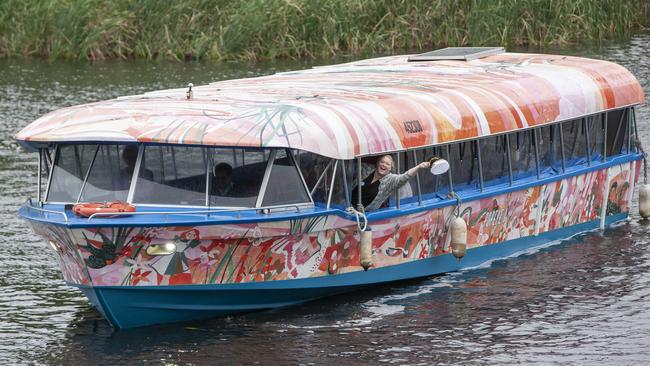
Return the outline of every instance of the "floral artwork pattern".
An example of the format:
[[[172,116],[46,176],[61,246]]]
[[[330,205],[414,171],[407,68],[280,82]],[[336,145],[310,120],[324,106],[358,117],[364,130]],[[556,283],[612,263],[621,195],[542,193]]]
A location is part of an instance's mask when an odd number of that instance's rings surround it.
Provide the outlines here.
[[[536,220],[536,213],[535,204],[539,195],[540,187],[534,187],[526,190],[513,192],[467,203],[460,209],[460,215],[468,224],[468,246],[472,247],[486,245],[519,238],[533,234]]]
[[[363,270],[360,265],[359,236],[356,222],[332,215],[276,222],[187,227],[152,227],[69,229],[60,226],[31,222],[34,231],[54,244],[66,281],[77,284],[104,286],[132,286],[240,283],[316,277]],[[468,244],[470,248],[494,244],[598,219],[604,202],[608,205],[608,215],[629,210],[630,184],[638,174],[639,162],[633,162],[539,186],[463,203],[457,210],[451,206],[378,221],[370,222],[373,234],[373,264],[375,269],[450,253],[448,227],[457,211],[468,224]],[[175,251],[169,255],[155,256],[147,254],[147,246],[174,242]],[[605,182],[610,174],[609,194],[605,195]]]
[[[577,224],[594,220],[599,217],[603,201],[604,187],[608,170],[602,170],[576,176],[559,182],[557,182],[543,186],[541,201],[541,210],[539,232],[541,233]]]
[[[19,132],[15,138],[28,146],[32,142],[94,141],[162,143],[251,147],[290,147],[340,159],[350,159],[360,155],[373,154],[478,137],[527,127],[576,118],[614,108],[643,103],[644,97],[640,84],[628,70],[610,62],[576,57],[532,54],[504,53],[470,61],[408,62],[408,56],[392,56],[254,78],[222,81],[193,88],[194,98],[187,101],[184,89],[165,90],[61,109],[45,115]]]
[[[91,278],[87,270],[86,264],[78,249],[76,242],[71,235],[71,231],[63,227],[52,225],[42,224],[35,222],[29,221],[31,227],[35,234],[39,235],[52,246],[56,253],[56,258],[62,271],[65,281],[72,283],[84,285],[91,285]]]
[[[640,171],[641,161],[636,162],[631,162],[628,164],[616,166],[610,169],[609,193],[607,197],[607,215],[617,214],[623,212],[628,212],[630,209],[630,194],[632,193],[633,189],[631,182],[635,182],[637,180],[639,171]]]

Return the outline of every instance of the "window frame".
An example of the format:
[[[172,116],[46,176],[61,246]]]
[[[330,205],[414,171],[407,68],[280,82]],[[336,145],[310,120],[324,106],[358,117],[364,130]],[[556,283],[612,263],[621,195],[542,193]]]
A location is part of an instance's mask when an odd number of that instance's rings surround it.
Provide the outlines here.
[[[45,194],[43,203],[52,204],[58,204],[62,205],[73,204],[79,203],[78,202],[50,201],[48,199],[51,188],[54,171],[61,153],[60,146],[72,146],[89,145],[93,145],[93,143],[85,143],[81,142],[79,143],[73,143],[55,144],[53,156]],[[86,175],[89,171],[92,165],[93,164],[89,164],[88,169],[84,174],[84,180],[86,179]],[[94,145],[110,145],[116,143],[97,143]],[[79,192],[83,192],[81,188]]]
[[[332,174],[334,174],[334,171],[333,166],[336,162],[336,159],[330,159],[330,160],[325,167],[314,184],[312,188],[309,192],[310,196],[313,202],[313,197],[314,193],[320,184],[321,185],[324,180],[326,184],[327,183],[326,178],[326,174],[328,170],[332,169]],[[325,184],[325,185],[328,189],[327,194],[329,198],[329,192],[331,188],[329,185]],[[304,175],[303,177],[302,172],[301,170],[301,175],[302,176],[304,181]]]
[[[50,192],[50,185],[52,182],[52,177],[54,169],[54,164],[56,161],[57,153],[59,150],[59,146],[58,144],[53,147],[51,152],[46,153],[46,160],[50,161],[45,163],[50,165],[47,173],[47,181],[45,184],[45,192],[42,196],[40,195],[41,191],[41,186],[38,187],[39,198],[38,202],[46,202],[47,197]],[[38,168],[40,173],[41,167],[41,163],[39,162]],[[49,150],[49,146],[48,148],[42,150]],[[43,200],[40,199],[43,198]]]
[[[60,204],[65,205],[78,203],[91,171],[101,145],[134,145],[129,143],[123,144],[114,142],[108,143],[93,143],[88,142],[84,143],[54,144],[51,162],[44,195],[41,196],[39,202],[50,204]],[[222,206],[209,206],[210,168],[208,163],[205,173],[206,185],[205,195],[206,200],[204,205],[183,205],[152,203],[143,202],[133,203],[133,200],[137,186],[137,181],[144,157],[144,152],[145,146],[178,146],[173,144],[152,144],[138,143],[138,153],[126,200],[127,203],[145,207],[163,207],[194,208],[227,210],[230,209],[264,209],[268,207],[261,206],[268,183],[268,179],[278,151],[284,150],[298,172],[300,183],[307,194],[309,201],[290,204],[267,206],[271,208],[294,207],[313,207],[314,203],[311,191],[307,185],[297,160],[294,155],[292,150],[288,148],[259,148],[262,150],[269,150],[269,158],[266,165],[263,181],[256,199],[255,207]],[[60,157],[60,147],[66,145],[95,145],[95,149],[93,153],[93,157],[88,167],[83,173],[83,179],[81,187],[79,191],[72,194],[77,198],[69,202],[49,201],[48,199],[54,173],[54,168]],[[43,149],[39,149],[39,175],[44,160],[42,157]],[[197,149],[201,149],[207,152],[213,146],[196,146]],[[236,147],[228,146],[223,148],[244,149],[244,147]],[[40,181],[37,186],[40,187]]]
[[[637,135],[636,106],[631,105],[622,107],[611,109],[567,120],[553,122],[486,136],[418,147],[414,148],[355,156],[356,165],[360,165],[362,158],[374,156],[402,154],[413,154],[413,161],[417,164],[417,150],[432,148],[440,148],[442,157],[449,160],[451,146],[456,143],[465,142],[473,144],[477,151],[478,167],[478,189],[472,189],[472,194],[492,190],[496,188],[503,188],[501,184],[486,187],[483,174],[483,158],[481,152],[481,144],[485,139],[502,136],[506,136],[505,143],[507,152],[508,168],[507,172],[509,176],[507,183],[508,187],[516,186],[519,179],[514,179],[511,151],[510,135],[522,132],[531,134],[532,152],[534,156],[534,174],[523,179],[533,178],[539,180],[546,177],[541,164],[539,145],[543,128],[552,126],[558,128],[559,143],[561,147],[558,161],[560,170],[554,175],[561,176],[568,173],[572,170],[567,159],[564,143],[564,135],[563,126],[567,123],[574,123],[576,127],[580,129],[584,135],[585,160],[572,166],[590,167],[596,164],[606,163],[612,158],[639,153],[634,146],[634,140]],[[610,112],[623,110],[618,129],[622,128],[622,124],[626,123],[626,149],[621,148],[618,154],[605,155],[609,145],[606,140],[607,134],[607,122]],[[599,116],[606,129],[600,129],[598,133],[602,134],[603,144],[602,159],[592,160],[591,156],[590,139],[587,119]],[[416,206],[425,206],[441,199],[425,198],[420,184],[419,173],[416,177],[416,185],[418,201]],[[454,189],[453,172],[454,167],[451,165],[447,173],[450,194],[457,193]],[[398,198],[396,204],[374,212],[384,212],[390,210],[401,209]],[[353,194],[360,194],[358,191]]]
[[[532,131],[535,157],[536,179],[540,179],[541,171],[538,143],[538,129],[548,126],[558,126],[561,149],[562,175],[570,171],[564,146],[564,134],[563,125],[570,122],[581,128],[585,138],[586,161],[575,165],[591,167],[593,162],[604,163],[615,156],[639,154],[634,142],[638,135],[636,115],[636,106],[631,105],[590,114],[577,118],[490,135],[489,137],[505,135],[509,136],[513,133]],[[96,158],[100,145],[133,145],[133,143],[105,142],[77,142],[75,143],[58,143],[38,149],[38,198],[40,203],[55,204],[73,204],[78,202]],[[141,206],[220,209],[265,209],[261,204],[265,195],[269,177],[278,151],[284,149],[297,170],[303,187],[308,194],[309,201],[295,204],[280,205],[271,207],[293,207],[314,206],[313,193],[326,177],[325,171],[331,169],[332,175],[330,181],[325,183],[329,189],[326,205],[327,209],[331,208],[333,185],[337,183],[336,174],[342,174],[344,189],[347,205],[350,205],[350,189],[345,168],[348,163],[360,173],[359,165],[364,157],[392,154],[398,154],[397,164],[400,164],[399,157],[403,152],[408,160],[408,153],[412,154],[413,162],[417,165],[418,161],[416,150],[439,147],[441,155],[449,160],[450,148],[452,144],[462,142],[474,144],[478,155],[478,192],[485,191],[480,143],[488,136],[419,147],[374,154],[360,155],[351,160],[331,159],[312,188],[308,187],[293,149],[288,148],[259,148],[269,150],[269,157],[255,207],[209,206],[210,167],[206,168],[206,202],[203,206],[137,203]],[[84,178],[81,189],[77,194],[76,202],[48,201],[56,165],[61,154],[61,145],[96,145],[93,158],[84,174]],[[626,148],[621,148],[620,153],[607,155],[607,121],[609,112],[623,110],[618,129],[623,128],[621,124],[625,123],[625,136],[623,137]],[[605,129],[598,133],[604,133],[602,159],[592,162],[587,119],[602,115]],[[138,154],[126,201],[132,203],[143,158],[145,146],[177,146],[173,144],[160,144],[138,143]],[[411,201],[408,205],[427,206],[433,198],[424,198],[418,173],[416,178],[417,204]],[[510,138],[506,138],[509,181],[509,186],[517,185],[513,175],[512,158],[510,148]],[[44,194],[42,194],[42,165],[50,163]],[[453,166],[447,172],[449,193],[455,193],[452,172]],[[402,208],[398,194],[395,206],[391,206],[387,209]],[[203,149],[216,148],[220,146],[195,146]],[[244,149],[245,147],[226,146],[223,148]],[[338,173],[339,165],[343,171]]]

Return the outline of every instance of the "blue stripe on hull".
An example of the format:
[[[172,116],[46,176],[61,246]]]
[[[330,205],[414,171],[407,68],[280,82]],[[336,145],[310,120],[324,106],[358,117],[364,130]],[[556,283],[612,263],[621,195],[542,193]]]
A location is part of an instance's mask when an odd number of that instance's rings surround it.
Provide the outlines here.
[[[459,261],[449,254],[376,269],[313,278],[237,284],[121,287],[115,286],[78,286],[85,294],[93,305],[117,328],[128,328],[205,318],[247,311],[282,307],[301,303],[323,297],[353,291],[360,288],[376,284],[428,276],[477,266],[490,260],[506,257],[521,251],[543,245],[555,240],[567,238],[578,233],[599,228],[599,219],[589,222],[580,224],[532,236],[469,249],[466,256]],[[607,217],[607,225],[627,218],[627,213]]]

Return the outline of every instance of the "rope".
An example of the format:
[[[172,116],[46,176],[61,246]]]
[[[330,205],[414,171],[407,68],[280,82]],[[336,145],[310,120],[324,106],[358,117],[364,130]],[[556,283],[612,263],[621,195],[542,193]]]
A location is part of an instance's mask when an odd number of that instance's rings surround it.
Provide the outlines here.
[[[644,184],[648,184],[648,177],[647,160],[647,156],[645,151],[643,148],[641,141],[637,138],[635,136],[635,144],[639,151],[640,150],[644,157],[643,156],[644,170]]]
[[[462,202],[461,198],[460,197],[456,192],[452,191],[448,194],[449,199],[450,198],[455,198],[456,200],[456,204],[450,215],[447,219],[447,224],[449,224],[449,231],[451,231],[451,225],[453,216],[454,217],[460,217],[460,209]],[[449,241],[447,241],[444,245],[444,251],[448,250],[450,245],[451,245]],[[448,238],[451,236],[449,234]]]
[[[457,202],[455,207],[454,210],[454,214],[456,217],[460,217],[460,207],[462,203],[462,201],[460,197],[456,192],[452,191],[449,194],[450,198],[455,198]]]
[[[346,210],[349,214],[353,214],[355,217],[357,224],[358,227],[360,231],[366,231],[368,225],[368,221],[363,206],[360,206],[361,210],[360,212],[352,207],[348,207]],[[360,218],[363,218],[363,226],[362,226]]]

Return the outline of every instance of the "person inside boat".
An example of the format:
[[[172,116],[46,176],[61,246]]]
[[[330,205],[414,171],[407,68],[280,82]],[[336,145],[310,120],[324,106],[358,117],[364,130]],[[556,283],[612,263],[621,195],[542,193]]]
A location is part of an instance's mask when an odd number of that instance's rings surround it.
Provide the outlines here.
[[[391,173],[393,165],[393,158],[389,155],[384,155],[377,160],[374,171],[361,182],[361,202],[367,212],[383,208],[388,207],[388,199],[394,191],[405,185],[411,178],[416,176],[417,172],[421,169],[426,169],[430,167],[429,161],[421,163],[402,174],[395,174]],[[352,204],[356,208],[358,201],[357,186],[352,190]]]
[[[229,196],[233,196],[234,192],[234,185],[232,179],[233,167],[226,163],[218,163],[213,169],[213,175],[212,194],[218,196],[226,197]]]
[[[136,145],[128,145],[123,148],[122,154],[122,159],[125,163],[127,165],[120,170],[120,180],[121,184],[125,186],[123,189],[128,189],[132,178],[136,163],[138,155],[139,147]],[[153,181],[154,175],[152,171],[145,168],[140,175],[143,178],[150,181]]]

